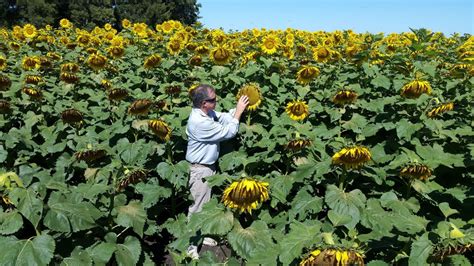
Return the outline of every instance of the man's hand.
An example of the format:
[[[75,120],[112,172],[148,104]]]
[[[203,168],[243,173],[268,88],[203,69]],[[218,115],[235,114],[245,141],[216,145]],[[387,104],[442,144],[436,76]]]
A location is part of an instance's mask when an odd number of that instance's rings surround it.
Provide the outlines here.
[[[240,118],[242,114],[245,110],[249,103],[249,101],[248,96],[244,95],[242,96],[241,96],[236,106],[236,110],[234,115],[234,119],[235,118],[240,121]]]

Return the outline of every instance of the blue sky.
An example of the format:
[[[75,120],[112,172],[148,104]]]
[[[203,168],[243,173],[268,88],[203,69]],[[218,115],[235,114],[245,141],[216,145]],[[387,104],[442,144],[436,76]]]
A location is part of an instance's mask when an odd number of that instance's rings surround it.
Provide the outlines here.
[[[199,21],[209,28],[217,28],[221,27],[225,30],[239,30],[255,28],[262,28],[285,29],[289,27],[299,29],[312,31],[321,30],[329,31],[351,29],[357,32],[385,33],[410,31],[410,28],[427,28],[433,31],[439,31],[449,35],[455,32],[473,34],[474,20],[473,0],[311,0],[204,0],[197,0],[201,4]]]

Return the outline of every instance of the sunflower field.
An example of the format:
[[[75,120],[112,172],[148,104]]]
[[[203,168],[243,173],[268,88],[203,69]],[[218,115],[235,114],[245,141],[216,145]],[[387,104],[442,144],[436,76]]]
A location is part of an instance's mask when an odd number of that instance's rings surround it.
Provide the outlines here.
[[[186,26],[171,20],[155,26],[122,20],[123,31],[117,32],[110,24],[86,32],[63,18],[59,28],[40,28],[27,24],[0,31],[0,265],[145,265],[164,264],[166,258],[173,263],[247,265],[471,265],[474,246],[474,135],[473,128],[474,38],[468,34],[447,36],[424,29],[398,34],[356,33],[350,30],[329,32],[317,31],[254,29],[236,32],[205,28],[200,25]],[[191,106],[189,92],[202,82],[216,88],[219,110],[229,110],[235,106],[238,96],[249,95],[250,104],[241,121],[237,138],[222,143],[217,174],[207,179],[214,194],[201,212],[187,219],[187,208],[192,202],[187,183],[189,166],[185,159],[187,140],[185,129]],[[210,251],[201,252],[199,261],[186,258],[186,250],[190,243],[202,236],[211,236],[231,251],[223,260]]]

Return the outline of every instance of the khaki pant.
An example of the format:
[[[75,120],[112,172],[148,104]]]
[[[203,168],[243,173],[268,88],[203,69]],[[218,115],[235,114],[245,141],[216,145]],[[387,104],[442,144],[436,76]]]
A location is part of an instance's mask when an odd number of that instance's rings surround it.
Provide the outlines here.
[[[191,194],[194,201],[192,205],[189,207],[188,214],[188,218],[194,213],[200,212],[202,210],[202,206],[210,200],[211,194],[211,189],[208,185],[208,182],[204,179],[207,177],[215,174],[216,172],[215,166],[208,166],[196,164],[192,164],[190,168],[190,172],[189,185]]]

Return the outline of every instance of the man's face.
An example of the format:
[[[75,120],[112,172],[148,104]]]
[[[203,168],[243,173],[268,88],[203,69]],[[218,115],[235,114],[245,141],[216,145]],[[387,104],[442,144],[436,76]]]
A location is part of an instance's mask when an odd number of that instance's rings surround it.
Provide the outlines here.
[[[216,95],[214,91],[209,91],[207,99],[203,101],[202,107],[207,111],[214,110],[216,106],[217,100]]]

